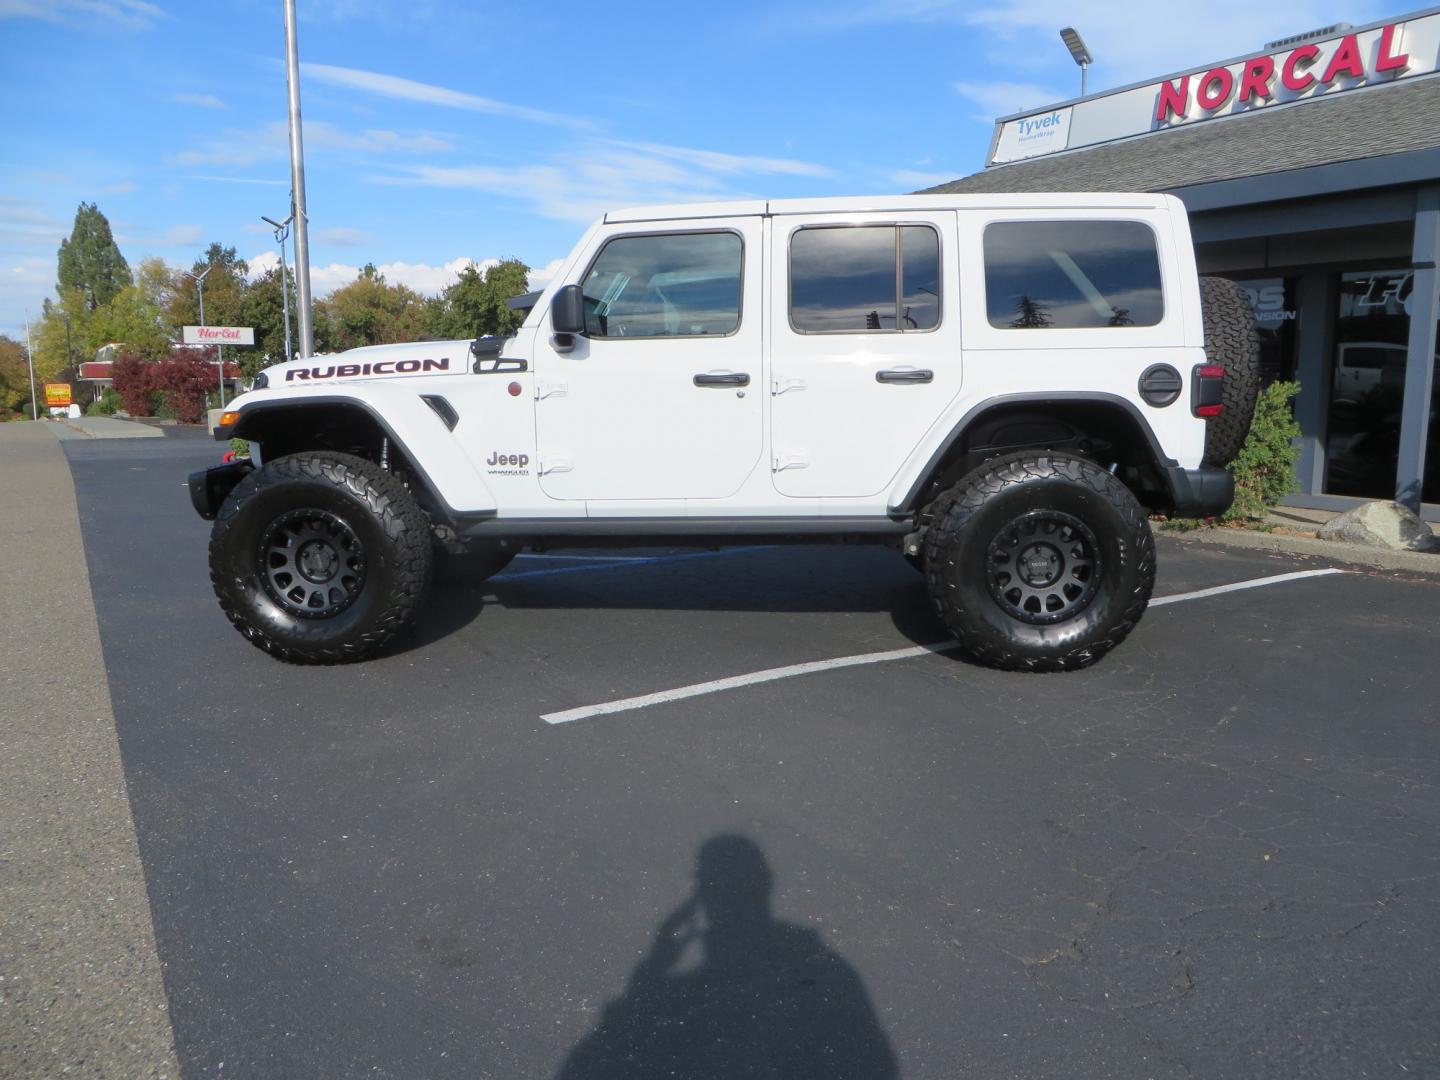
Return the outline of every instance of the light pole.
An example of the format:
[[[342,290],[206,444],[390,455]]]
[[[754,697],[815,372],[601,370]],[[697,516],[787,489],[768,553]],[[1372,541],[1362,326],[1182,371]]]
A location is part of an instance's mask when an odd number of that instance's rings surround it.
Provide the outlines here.
[[[1093,62],[1093,58],[1080,35],[1073,27],[1066,27],[1060,30],[1060,36],[1075,61],[1081,70],[1081,97],[1086,96],[1088,66]]]
[[[262,220],[273,227],[280,252],[280,267],[282,290],[282,306],[284,325],[284,338],[285,358],[287,362],[293,358],[291,336],[285,246],[285,242],[289,234],[289,225],[293,219],[293,215],[280,223],[262,215]]]
[[[32,401],[32,420],[38,421],[38,407],[35,386],[35,379],[33,365],[33,346],[31,340],[31,330],[27,307],[25,311],[27,358]]]
[[[313,355],[312,308],[303,149],[299,80],[298,44],[296,30],[295,0],[284,0],[287,56],[287,81],[291,170],[292,218],[294,225],[294,241],[296,258],[297,311],[300,355],[302,359]]]
[[[213,263],[198,275],[188,271],[182,273],[195,280],[197,285],[200,323],[202,327],[206,325],[203,302],[203,283],[205,278],[214,268]],[[218,359],[218,382],[219,404],[222,409],[225,403],[224,389],[223,345],[218,345],[217,349]]]

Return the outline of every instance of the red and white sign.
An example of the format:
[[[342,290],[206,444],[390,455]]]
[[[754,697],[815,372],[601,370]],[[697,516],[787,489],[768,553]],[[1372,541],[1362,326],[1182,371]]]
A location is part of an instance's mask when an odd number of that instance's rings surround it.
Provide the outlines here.
[[[999,121],[988,165],[997,165],[1266,108],[1300,102],[1435,72],[1440,64],[1440,13],[1432,11],[1414,18],[1336,32],[1333,36],[1238,59]],[[1064,139],[1046,138],[1045,118],[1066,114]]]
[[[204,326],[187,326],[183,327],[183,343],[188,344],[215,345],[254,345],[254,329],[250,327]]]

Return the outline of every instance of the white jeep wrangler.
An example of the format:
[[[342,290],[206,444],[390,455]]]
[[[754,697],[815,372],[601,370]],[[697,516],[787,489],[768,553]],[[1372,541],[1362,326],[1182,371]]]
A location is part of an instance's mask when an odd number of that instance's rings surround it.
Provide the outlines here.
[[[609,213],[586,233],[510,338],[373,347],[272,368],[225,412],[215,437],[248,439],[252,458],[191,475],[192,502],[212,527],[211,580],[225,614],[251,642],[284,660],[325,664],[369,657],[414,620],[437,558],[457,553],[481,574],[496,573],[520,550],[570,546],[870,542],[893,545],[923,571],[934,610],[972,659],[1009,669],[1056,670],[1084,667],[1120,641],[1143,615],[1155,577],[1155,553],[1146,510],[1195,517],[1223,512],[1234,495],[1228,464],[1246,433],[1256,393],[1257,341],[1248,302],[1229,281],[1197,278],[1186,213],[1177,199],[1150,194],[826,198],[641,208]]]

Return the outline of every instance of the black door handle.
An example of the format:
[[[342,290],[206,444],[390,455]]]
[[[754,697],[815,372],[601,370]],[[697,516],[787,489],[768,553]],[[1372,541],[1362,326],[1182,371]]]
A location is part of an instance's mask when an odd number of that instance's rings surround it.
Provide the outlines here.
[[[748,386],[750,382],[750,376],[746,373],[733,373],[713,374],[703,373],[694,375],[693,380],[694,385],[698,387],[723,387]]]
[[[892,384],[908,384],[929,383],[933,381],[934,375],[933,371],[928,369],[892,369],[876,371],[876,382]]]

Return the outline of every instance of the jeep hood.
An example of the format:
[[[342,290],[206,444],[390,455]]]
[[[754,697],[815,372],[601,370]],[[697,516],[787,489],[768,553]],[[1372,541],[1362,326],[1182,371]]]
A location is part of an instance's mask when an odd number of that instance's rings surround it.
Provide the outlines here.
[[[312,385],[364,379],[387,379],[465,373],[472,364],[472,339],[416,342],[362,347],[338,353],[323,354],[276,364],[266,368],[257,377],[254,388]]]

